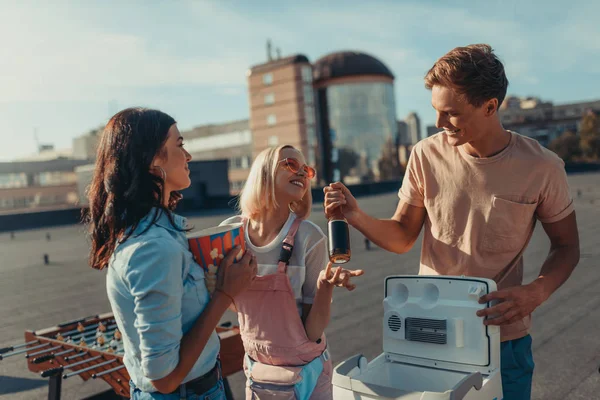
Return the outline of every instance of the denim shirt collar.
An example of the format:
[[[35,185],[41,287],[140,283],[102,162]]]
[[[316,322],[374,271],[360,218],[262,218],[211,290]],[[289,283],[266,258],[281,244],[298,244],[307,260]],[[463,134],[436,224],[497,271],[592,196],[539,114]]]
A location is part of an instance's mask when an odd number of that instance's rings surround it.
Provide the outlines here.
[[[187,228],[187,219],[177,214],[171,212],[171,214],[174,224],[171,223],[167,214],[167,211],[157,207],[153,207],[150,211],[145,217],[140,220],[139,224],[136,230],[138,234],[142,232],[147,229],[154,219],[157,212],[158,215],[154,224],[166,229],[174,233],[180,233]]]

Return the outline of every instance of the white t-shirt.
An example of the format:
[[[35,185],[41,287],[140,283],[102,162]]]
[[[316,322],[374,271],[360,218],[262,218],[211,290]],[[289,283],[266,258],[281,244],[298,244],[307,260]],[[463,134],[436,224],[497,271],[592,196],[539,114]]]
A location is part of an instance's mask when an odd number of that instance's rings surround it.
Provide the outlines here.
[[[318,276],[321,270],[327,266],[328,258],[326,236],[320,228],[311,221],[303,220],[300,225],[294,239],[294,246],[288,267],[287,272],[300,315],[302,311],[302,304],[312,304],[316,293]],[[252,244],[248,234],[248,221],[245,225],[245,238],[247,249],[251,250],[257,258],[258,268],[257,275],[262,276],[276,273],[281,247],[296,216],[294,213],[290,213],[288,219],[275,239],[265,246],[259,247]],[[242,216],[234,216],[223,221],[221,225],[242,222]]]

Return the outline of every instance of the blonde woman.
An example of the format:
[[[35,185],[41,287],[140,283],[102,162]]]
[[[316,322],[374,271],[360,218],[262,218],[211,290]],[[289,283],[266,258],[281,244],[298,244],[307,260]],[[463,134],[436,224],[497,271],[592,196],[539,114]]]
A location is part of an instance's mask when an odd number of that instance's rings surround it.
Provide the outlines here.
[[[247,398],[273,396],[277,398],[316,399],[330,399],[332,395],[331,378],[332,366],[323,332],[329,321],[333,287],[340,286],[352,291],[355,287],[350,278],[362,275],[362,270],[350,271],[340,267],[334,268],[328,262],[326,237],[318,226],[306,219],[310,214],[312,203],[310,180],[317,174],[306,162],[301,152],[290,145],[265,149],[256,157],[239,199],[240,216],[230,218],[222,223],[244,222],[247,248],[257,257],[258,273],[248,290],[234,298],[246,354],[244,368],[248,379],[246,394]]]

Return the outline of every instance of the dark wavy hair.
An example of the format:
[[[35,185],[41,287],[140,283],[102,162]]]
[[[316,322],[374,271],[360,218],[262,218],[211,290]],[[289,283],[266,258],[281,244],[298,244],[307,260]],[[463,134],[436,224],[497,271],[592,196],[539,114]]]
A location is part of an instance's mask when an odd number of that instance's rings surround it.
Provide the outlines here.
[[[502,103],[507,93],[508,82],[503,64],[495,54],[491,46],[484,44],[475,44],[464,47],[457,47],[438,59],[425,76],[425,87],[431,90],[433,86],[438,85],[450,88],[465,96],[468,102],[475,107],[480,107],[485,102],[493,98],[498,99],[498,108]]]
[[[156,206],[153,222],[158,218],[160,210],[165,211],[173,225],[171,212],[182,197],[178,192],[171,192],[168,208],[161,203],[164,182],[162,178],[151,173],[152,162],[157,155],[162,154],[170,127],[177,122],[172,117],[160,111],[141,108],[129,108],[119,112],[111,118],[104,129],[98,146],[96,163],[91,184],[88,190],[89,210],[84,212],[84,221],[88,226],[91,239],[91,248],[89,260],[90,267],[101,270],[106,267],[115,249],[117,242],[121,243],[128,239],[144,217]]]

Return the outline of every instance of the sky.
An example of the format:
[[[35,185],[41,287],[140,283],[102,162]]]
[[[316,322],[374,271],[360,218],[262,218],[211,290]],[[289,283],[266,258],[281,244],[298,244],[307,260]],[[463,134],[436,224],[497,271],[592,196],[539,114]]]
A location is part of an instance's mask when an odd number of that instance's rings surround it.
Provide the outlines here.
[[[454,47],[477,43],[489,43],[504,63],[509,81],[509,95],[534,96],[557,103],[600,99],[600,2],[572,0],[402,1],[398,0],[342,1],[226,1],[134,1],[67,1],[55,0],[51,2],[0,0],[0,161],[8,161],[36,152],[35,133],[40,143],[54,144],[58,149],[71,147],[72,139],[106,123],[110,116],[128,106],[143,106],[161,109],[176,118],[180,131],[204,124],[249,118],[246,73],[250,66],[266,62],[266,42],[269,38],[283,55],[304,54],[313,62],[331,52],[350,50],[365,52],[383,61],[395,75],[395,97],[398,120],[413,111],[419,114],[423,128],[434,123],[435,115],[430,103],[430,92],[423,87],[423,76],[436,60]]]

